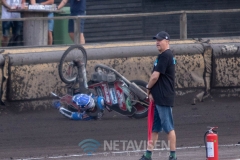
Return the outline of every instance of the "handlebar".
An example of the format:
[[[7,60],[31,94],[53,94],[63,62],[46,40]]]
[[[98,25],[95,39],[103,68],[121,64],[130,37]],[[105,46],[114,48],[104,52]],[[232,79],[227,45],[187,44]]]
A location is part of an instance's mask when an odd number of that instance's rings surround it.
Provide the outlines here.
[[[50,92],[53,96],[59,98],[60,100],[60,97],[56,94],[52,92]]]

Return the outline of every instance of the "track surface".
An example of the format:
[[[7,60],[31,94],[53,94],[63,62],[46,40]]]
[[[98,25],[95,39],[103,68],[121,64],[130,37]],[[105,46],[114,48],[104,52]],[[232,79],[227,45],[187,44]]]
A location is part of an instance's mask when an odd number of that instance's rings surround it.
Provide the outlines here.
[[[82,122],[69,120],[60,115],[57,110],[53,109],[42,111],[27,112],[21,113],[16,113],[2,106],[0,116],[0,159],[73,159],[87,159],[91,160],[100,159],[121,159],[130,160],[139,159],[142,153],[136,152],[131,152],[130,156],[123,152],[113,155],[104,156],[105,151],[102,145],[98,149],[95,156],[85,156],[83,151],[78,145],[82,140],[91,138],[97,140],[102,144],[105,140],[109,142],[112,140],[135,140],[139,142],[147,139],[147,119],[141,119],[137,120],[122,116],[112,112],[106,112],[102,120]],[[183,148],[194,146],[204,146],[203,139],[203,135],[207,130],[207,126],[218,126],[219,138],[219,145],[224,145],[220,147],[220,159],[225,159],[227,160],[240,158],[240,146],[223,146],[226,145],[237,144],[240,140],[240,98],[219,98],[215,97],[209,98],[204,102],[200,102],[195,105],[190,105],[190,100],[187,96],[176,99],[176,105],[173,109],[175,128],[177,136],[178,158],[186,160],[191,159],[196,160],[205,159],[205,147],[195,148]],[[167,159],[167,155],[168,151],[161,151],[157,150],[154,159]],[[161,140],[166,140],[166,135],[162,132],[159,136]],[[123,148],[120,144],[119,149]],[[161,158],[158,157],[161,153]]]

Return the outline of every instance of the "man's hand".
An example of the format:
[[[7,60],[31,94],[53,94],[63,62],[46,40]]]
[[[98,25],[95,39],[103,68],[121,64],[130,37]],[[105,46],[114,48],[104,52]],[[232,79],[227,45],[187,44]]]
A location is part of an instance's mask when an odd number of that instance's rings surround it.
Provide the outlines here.
[[[154,100],[151,93],[148,95],[148,97],[150,101],[154,101]]]
[[[150,100],[150,94],[151,96],[152,97],[152,94],[150,93],[150,89],[147,89],[147,96]],[[153,99],[154,98],[152,98],[152,99]]]
[[[149,88],[148,90],[147,88],[147,94],[149,97],[150,92]]]
[[[59,10],[63,7],[65,6],[68,1],[69,0],[62,0],[60,4],[57,6],[57,10]]]
[[[153,96],[152,98],[152,94],[151,94],[149,89],[147,89],[147,95],[150,101],[154,101]]]

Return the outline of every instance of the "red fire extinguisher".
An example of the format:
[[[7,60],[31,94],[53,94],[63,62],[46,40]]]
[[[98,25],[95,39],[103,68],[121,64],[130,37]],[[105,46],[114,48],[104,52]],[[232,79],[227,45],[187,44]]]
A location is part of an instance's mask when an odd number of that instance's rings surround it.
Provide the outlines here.
[[[210,129],[205,133],[204,138],[205,145],[206,149],[206,157],[207,159],[205,160],[218,160],[218,138],[217,131],[213,130],[219,127],[210,127]]]

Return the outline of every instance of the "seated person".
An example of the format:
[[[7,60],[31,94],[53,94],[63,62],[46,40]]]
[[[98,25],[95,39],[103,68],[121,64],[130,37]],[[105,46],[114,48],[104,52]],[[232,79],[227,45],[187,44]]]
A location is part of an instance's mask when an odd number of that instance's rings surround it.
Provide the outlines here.
[[[72,101],[79,107],[78,110],[79,111],[72,111],[63,107],[61,107],[60,101],[55,101],[54,103],[54,107],[58,109],[61,114],[73,120],[87,120],[98,119],[102,117],[103,116],[104,108],[104,101],[103,97],[99,96],[92,96],[85,94],[77,94],[72,97]]]

